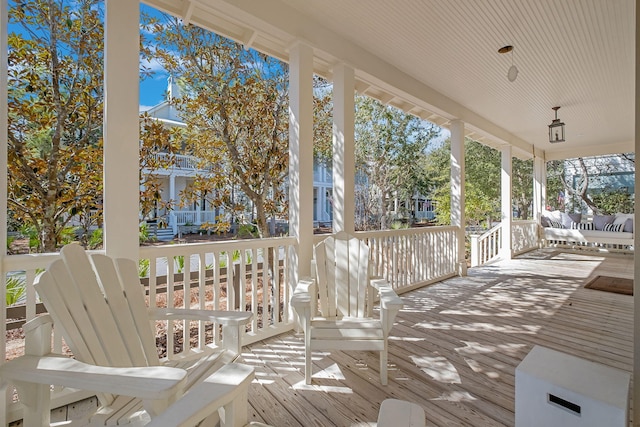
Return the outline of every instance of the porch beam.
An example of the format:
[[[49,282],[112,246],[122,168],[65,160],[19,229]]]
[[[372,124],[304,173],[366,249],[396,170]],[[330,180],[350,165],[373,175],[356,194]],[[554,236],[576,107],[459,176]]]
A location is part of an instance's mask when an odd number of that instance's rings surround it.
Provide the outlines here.
[[[300,277],[310,276],[313,240],[313,83],[313,49],[299,41],[291,47],[289,60],[290,72],[289,107],[289,207],[289,228],[291,236],[296,238],[297,250],[291,251],[290,258],[290,277],[292,289],[296,286]]]
[[[451,154],[450,158],[451,166],[451,225],[457,227],[458,240],[457,257],[458,273],[462,276],[466,275],[465,244],[465,227],[466,223],[465,214],[465,150],[464,123],[460,120],[453,120],[450,125],[451,141]]]
[[[139,126],[139,13],[140,7],[139,0],[106,0],[104,72],[104,91],[105,95],[104,118],[104,245],[107,255],[114,257],[122,257],[137,260],[139,252]]]
[[[355,74],[353,68],[342,63],[335,66],[333,70],[333,101],[334,105],[333,118],[333,184],[334,188],[333,197],[334,203],[333,232],[345,231],[351,235],[355,230],[355,203],[354,199],[355,185],[355,141],[354,137],[355,115]]]
[[[509,261],[512,257],[511,230],[513,213],[512,202],[512,150],[511,146],[505,146],[501,148],[501,220],[502,244],[501,259]]]

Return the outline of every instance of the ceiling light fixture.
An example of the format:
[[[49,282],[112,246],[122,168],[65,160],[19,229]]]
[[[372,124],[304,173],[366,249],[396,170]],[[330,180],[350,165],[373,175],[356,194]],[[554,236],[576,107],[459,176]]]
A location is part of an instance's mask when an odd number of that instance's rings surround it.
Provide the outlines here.
[[[565,142],[565,124],[558,119],[558,115],[557,111],[561,108],[558,106],[552,108],[555,112],[555,118],[549,126],[549,142],[554,143]]]
[[[514,49],[512,45],[508,45],[501,47],[498,51],[498,53],[502,54],[511,52],[511,60],[512,64],[508,71],[507,75],[508,79],[510,82],[514,82],[516,79],[518,75],[518,69],[513,63],[513,51]]]

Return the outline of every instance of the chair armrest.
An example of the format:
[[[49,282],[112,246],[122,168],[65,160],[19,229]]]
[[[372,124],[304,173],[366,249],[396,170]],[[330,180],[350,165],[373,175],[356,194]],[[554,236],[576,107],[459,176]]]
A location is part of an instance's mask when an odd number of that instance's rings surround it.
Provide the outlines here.
[[[393,309],[398,310],[402,308],[404,304],[402,300],[392,288],[387,280],[383,278],[375,277],[377,278],[371,278],[370,281],[371,286],[375,288],[379,293],[380,304],[383,309]]]
[[[399,310],[403,308],[404,304],[402,298],[398,297],[396,293],[392,288],[387,286],[387,287],[379,287],[380,299],[380,306],[385,310]]]
[[[248,388],[255,375],[252,367],[241,364],[235,363],[225,365],[202,382],[196,385],[170,406],[164,412],[153,418],[147,427],[155,427],[174,426],[178,427],[195,425],[203,419],[211,414],[219,408],[236,400],[240,403],[246,402]],[[245,417],[247,412],[245,407],[241,405],[236,409],[245,409]]]
[[[254,313],[243,311],[205,310],[199,309],[163,308],[156,308],[149,311],[150,318],[154,320],[182,320],[209,321],[218,323],[224,326],[237,326],[247,324],[251,321]]]
[[[298,311],[303,310],[311,305],[312,299],[312,293],[314,290],[315,283],[312,279],[308,278],[302,278],[298,283],[291,298],[291,305]]]
[[[12,383],[28,383],[52,385],[57,385],[91,391],[130,396],[145,399],[166,399],[181,393],[186,381],[186,371],[182,369],[162,366],[117,368],[113,367],[105,367],[88,364],[61,355],[33,356],[26,355],[7,362],[0,366],[0,376],[4,381]]]

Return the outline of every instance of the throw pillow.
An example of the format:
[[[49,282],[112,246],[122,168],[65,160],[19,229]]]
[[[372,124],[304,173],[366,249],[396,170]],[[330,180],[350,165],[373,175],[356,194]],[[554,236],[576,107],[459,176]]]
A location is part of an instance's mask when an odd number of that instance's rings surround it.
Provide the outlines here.
[[[608,224],[612,223],[614,219],[614,215],[594,215],[593,217],[593,221],[596,230],[603,230],[605,225]]]
[[[549,221],[550,221],[549,217],[543,214],[542,213],[541,220],[541,226],[544,227],[550,227]]]
[[[616,213],[613,223],[618,224],[624,224],[624,231],[627,232],[633,232],[633,228],[634,214],[630,214]]]
[[[624,224],[621,224],[609,223],[604,225],[603,231],[620,232],[622,232],[624,227]]]
[[[553,228],[565,228],[562,226],[564,225],[559,222],[551,220],[549,220],[549,226]]]
[[[573,223],[572,225],[572,228],[576,229],[585,230],[595,230],[595,226],[594,225],[592,222],[581,222],[577,223]]]
[[[561,215],[561,222],[563,226],[563,228],[571,228],[571,224],[574,222],[577,223],[581,222],[581,214],[579,213],[568,213],[562,212]]]

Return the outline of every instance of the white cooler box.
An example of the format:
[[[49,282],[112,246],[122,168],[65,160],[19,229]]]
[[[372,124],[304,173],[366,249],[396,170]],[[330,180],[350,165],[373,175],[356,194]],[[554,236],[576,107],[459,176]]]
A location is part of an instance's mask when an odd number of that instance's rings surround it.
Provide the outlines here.
[[[536,345],[517,367],[515,377],[515,427],[556,427],[628,427],[628,414],[630,373]]]

